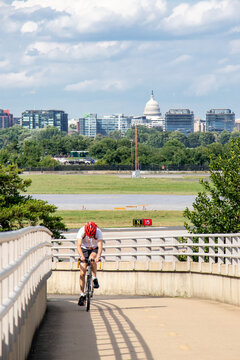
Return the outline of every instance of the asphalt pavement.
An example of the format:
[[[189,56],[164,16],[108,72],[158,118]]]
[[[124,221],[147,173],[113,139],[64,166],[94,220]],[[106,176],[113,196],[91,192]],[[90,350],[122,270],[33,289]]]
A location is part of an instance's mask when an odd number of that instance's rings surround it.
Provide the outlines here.
[[[187,207],[191,209],[196,195],[173,195],[143,194],[91,194],[33,194],[32,197],[36,199],[40,199],[45,201],[58,207],[59,210],[115,210],[119,209],[126,210],[183,210]]]
[[[240,360],[240,346],[239,338],[240,322],[240,308],[211,301],[193,299],[138,296],[133,297],[123,296],[94,296],[90,312],[86,312],[85,307],[78,307],[77,302],[78,298],[74,296],[49,296],[46,316],[34,340],[28,360],[120,360],[212,360]]]

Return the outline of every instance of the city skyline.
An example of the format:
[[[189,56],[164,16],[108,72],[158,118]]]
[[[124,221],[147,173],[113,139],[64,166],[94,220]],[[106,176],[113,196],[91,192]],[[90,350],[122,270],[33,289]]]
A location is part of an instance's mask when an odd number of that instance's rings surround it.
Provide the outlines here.
[[[240,78],[240,0],[176,1],[168,2],[164,0],[110,0],[69,1],[59,0],[33,0],[19,1],[1,0],[0,4],[1,24],[0,86],[1,108],[9,109],[14,116],[20,116],[22,112],[28,109],[60,109],[69,113],[69,119],[78,117],[89,112],[105,115],[117,113],[123,113],[127,115],[142,115],[152,89],[162,114],[173,108],[187,108],[194,111],[195,116],[204,118],[207,111],[213,108],[230,108],[235,112],[236,118],[240,118],[240,105],[238,99],[238,85]]]

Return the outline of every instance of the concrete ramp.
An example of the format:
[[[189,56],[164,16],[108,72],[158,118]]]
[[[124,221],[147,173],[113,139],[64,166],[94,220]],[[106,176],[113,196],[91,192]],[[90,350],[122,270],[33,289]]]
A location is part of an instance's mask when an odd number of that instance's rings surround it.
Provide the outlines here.
[[[48,300],[48,310],[41,327],[34,340],[28,360],[43,360],[48,359],[55,360],[98,360],[126,359],[153,360],[239,360],[240,348],[239,336],[240,326],[240,308],[234,306],[203,300],[176,298],[146,297],[142,296],[129,297],[125,296],[95,296],[92,302],[92,308],[88,314],[83,307],[77,306],[77,296],[51,296]]]

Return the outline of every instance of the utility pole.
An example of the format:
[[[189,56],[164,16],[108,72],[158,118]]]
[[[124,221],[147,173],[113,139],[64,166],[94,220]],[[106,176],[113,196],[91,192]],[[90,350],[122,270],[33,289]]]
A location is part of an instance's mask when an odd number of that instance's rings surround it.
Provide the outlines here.
[[[137,126],[135,123],[135,171],[139,170],[138,169],[138,153],[137,138]]]

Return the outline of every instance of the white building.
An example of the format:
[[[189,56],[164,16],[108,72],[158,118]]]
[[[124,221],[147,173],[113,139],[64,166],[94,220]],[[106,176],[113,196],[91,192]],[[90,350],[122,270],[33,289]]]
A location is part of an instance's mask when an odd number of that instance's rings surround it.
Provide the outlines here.
[[[158,103],[154,98],[154,96],[153,91],[152,91],[150,99],[146,104],[144,111],[144,115],[146,118],[148,125],[148,127],[162,127],[163,130],[165,130],[165,120],[160,111],[160,108]]]

